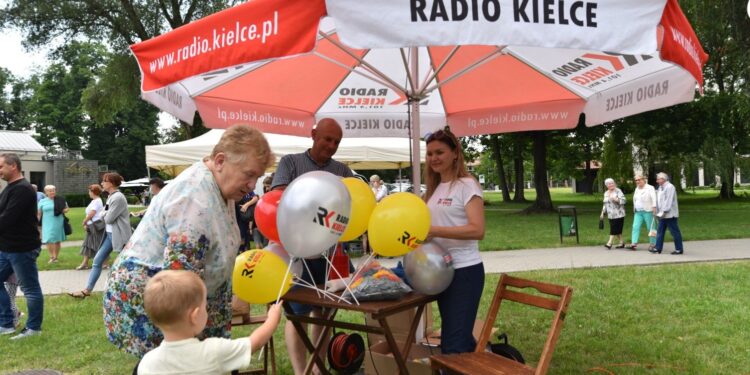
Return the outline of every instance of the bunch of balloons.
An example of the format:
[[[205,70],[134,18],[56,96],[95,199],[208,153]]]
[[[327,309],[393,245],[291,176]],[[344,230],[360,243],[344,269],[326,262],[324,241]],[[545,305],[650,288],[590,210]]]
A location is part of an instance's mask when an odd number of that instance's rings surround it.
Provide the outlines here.
[[[234,291],[240,298],[253,303],[265,303],[275,301],[279,292],[285,293],[290,282],[289,274],[298,274],[299,268],[290,271],[289,263],[296,258],[318,257],[339,242],[353,241],[367,231],[373,253],[391,257],[404,255],[418,248],[426,238],[430,227],[430,213],[423,200],[411,193],[398,193],[388,196],[376,205],[375,196],[368,184],[356,178],[341,178],[327,172],[315,171],[303,174],[290,183],[284,191],[272,191],[263,195],[256,206],[255,217],[258,229],[273,242],[264,250],[255,250],[241,254],[238,258],[233,278]],[[256,259],[251,276],[247,266]],[[259,267],[268,269],[258,273]],[[275,290],[276,294],[267,291]]]

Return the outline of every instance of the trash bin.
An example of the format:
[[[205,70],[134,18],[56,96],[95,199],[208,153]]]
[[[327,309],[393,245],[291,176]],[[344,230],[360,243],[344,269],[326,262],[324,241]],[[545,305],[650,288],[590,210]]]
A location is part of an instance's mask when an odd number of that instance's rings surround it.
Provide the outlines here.
[[[579,243],[579,236],[577,222],[578,224],[576,207],[568,205],[558,206],[558,215],[560,239],[561,243],[563,243],[563,237],[576,235],[576,243]]]

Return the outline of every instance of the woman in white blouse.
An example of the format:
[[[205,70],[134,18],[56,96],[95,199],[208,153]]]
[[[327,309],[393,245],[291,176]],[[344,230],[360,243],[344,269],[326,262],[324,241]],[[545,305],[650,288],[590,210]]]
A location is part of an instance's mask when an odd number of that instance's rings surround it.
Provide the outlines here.
[[[625,245],[622,239],[622,234],[625,215],[625,207],[626,199],[623,193],[617,186],[613,179],[608,178],[604,181],[608,191],[604,192],[602,213],[600,215],[600,221],[605,215],[609,218],[610,234],[608,242],[604,245],[607,249],[611,249],[615,239],[620,243],[614,247],[623,249]]]
[[[654,217],[656,210],[656,195],[655,188],[647,183],[645,179],[642,175],[636,175],[635,180],[637,187],[634,192],[633,198],[634,210],[634,219],[632,228],[630,250],[636,250],[639,240],[641,225],[645,226],[648,231],[649,241],[649,250],[654,249],[656,242],[656,229]]]

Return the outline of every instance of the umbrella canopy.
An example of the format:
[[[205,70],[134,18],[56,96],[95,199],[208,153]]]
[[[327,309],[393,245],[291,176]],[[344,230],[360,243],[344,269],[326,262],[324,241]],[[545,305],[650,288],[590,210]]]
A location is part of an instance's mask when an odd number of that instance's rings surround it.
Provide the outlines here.
[[[418,138],[447,124],[457,136],[520,131],[567,129],[575,127],[582,112],[590,126],[630,115],[692,100],[706,56],[675,1],[601,1],[582,10],[573,1],[568,10],[561,1],[557,18],[538,12],[537,2],[483,1],[483,9],[447,9],[442,1],[410,1],[412,8],[402,12],[405,2],[386,1],[368,4],[330,0],[326,3],[331,18],[322,19],[314,49],[306,54],[239,64],[182,79],[178,77],[201,71],[191,65],[177,73],[174,83],[155,91],[144,91],[143,98],[184,121],[191,122],[196,109],[209,127],[222,128],[238,123],[247,123],[269,133],[309,136],[312,125],[325,116],[338,120],[346,137],[411,137],[416,144]],[[146,49],[157,48],[151,56],[170,56],[169,48],[186,44],[188,26],[132,47],[141,64],[145,89],[158,87],[149,78],[154,72],[152,59],[138,57]],[[223,22],[231,14],[244,14],[251,6],[269,5],[271,0],[257,0],[217,14],[216,22]],[[431,27],[433,21],[469,23],[467,33],[459,26],[454,37]],[[516,33],[511,29],[498,40],[490,23],[489,33],[483,31],[489,21],[506,21],[498,24],[519,26]],[[281,26],[286,16],[281,7],[298,1],[278,2],[279,11],[263,16]],[[680,66],[664,60],[656,50],[660,40],[663,52]],[[196,33],[212,21],[211,15],[194,28]],[[645,51],[637,54],[621,54],[603,51]],[[399,48],[393,46],[427,45],[423,47]],[[452,46],[443,41],[468,44]],[[498,9],[513,9],[502,14]],[[394,19],[392,25],[383,19]]]
[[[410,148],[409,139],[379,138],[346,138],[341,141],[335,158],[353,169],[391,169],[402,168],[409,165],[411,159]],[[213,129],[206,133],[190,140],[170,144],[146,146],[146,163],[148,167],[165,171],[173,175],[177,175],[183,170],[211,153],[224,131],[219,129]],[[308,137],[301,137],[273,134],[266,134],[267,139],[274,153],[277,163],[283,155],[303,152],[312,146],[312,140]],[[424,161],[424,146],[422,143],[420,160]]]

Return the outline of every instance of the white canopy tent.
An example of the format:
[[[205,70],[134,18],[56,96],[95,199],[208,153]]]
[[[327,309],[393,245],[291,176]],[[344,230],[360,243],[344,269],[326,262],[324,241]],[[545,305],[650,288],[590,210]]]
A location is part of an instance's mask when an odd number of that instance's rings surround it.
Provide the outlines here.
[[[410,163],[410,140],[405,138],[369,138],[343,138],[334,159],[344,163],[354,169],[395,169],[407,167]],[[176,175],[192,164],[210,154],[213,148],[218,142],[224,130],[220,129],[213,129],[206,133],[190,140],[170,144],[146,146],[146,163],[148,167],[166,172],[172,175]],[[312,139],[308,137],[302,137],[274,134],[265,134],[270,146],[276,157],[276,163],[284,155],[303,152],[312,146]],[[426,147],[422,141],[420,160],[424,163]]]

